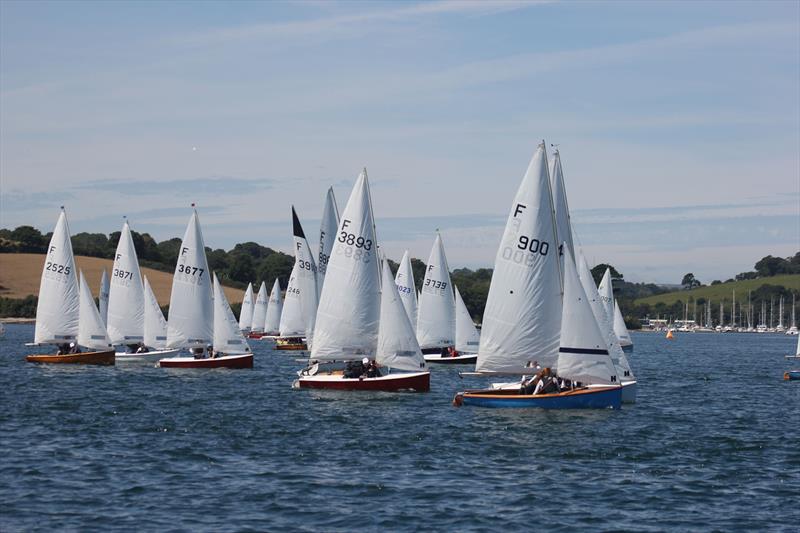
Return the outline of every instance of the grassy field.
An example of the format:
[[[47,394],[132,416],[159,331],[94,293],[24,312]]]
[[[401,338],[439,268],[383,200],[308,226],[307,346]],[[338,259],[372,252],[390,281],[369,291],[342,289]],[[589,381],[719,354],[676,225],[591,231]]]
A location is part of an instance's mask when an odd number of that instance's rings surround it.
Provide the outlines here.
[[[723,300],[731,300],[733,291],[736,290],[737,301],[742,302],[746,300],[748,292],[755,290],[764,284],[779,285],[795,290],[800,290],[800,273],[790,275],[780,275],[772,277],[724,283],[712,286],[706,286],[690,290],[683,290],[637,299],[635,304],[647,304],[654,305],[660,302],[670,305],[679,300],[686,302],[689,297],[695,299],[702,298],[709,299],[713,302],[719,302]]]
[[[41,274],[44,266],[45,254],[0,254],[0,296],[8,298],[23,298],[29,295],[38,295]],[[103,268],[110,274],[113,264],[113,260],[90,257],[78,256],[75,258],[78,269],[82,270],[96,297],[98,294],[102,272]],[[160,305],[165,305],[169,303],[173,275],[168,273],[142,267],[142,273],[147,276]],[[230,303],[238,303],[242,300],[244,291],[235,288],[225,287],[224,291]]]

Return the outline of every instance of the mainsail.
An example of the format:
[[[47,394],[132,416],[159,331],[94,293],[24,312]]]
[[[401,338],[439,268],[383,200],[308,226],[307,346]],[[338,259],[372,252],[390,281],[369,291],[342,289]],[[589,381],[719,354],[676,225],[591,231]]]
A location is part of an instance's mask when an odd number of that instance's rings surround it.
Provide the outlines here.
[[[38,344],[57,344],[76,340],[79,328],[79,295],[78,282],[66,216],[63,207],[53,232],[45,259],[38,296],[34,342]]]
[[[97,351],[106,350],[110,349],[111,344],[97,307],[95,305],[94,298],[81,270],[80,274],[79,301],[79,328],[77,340],[78,344]]]
[[[512,204],[502,240],[498,250],[484,314],[480,345],[476,367],[476,371],[524,371],[527,362],[537,360],[544,366],[554,366],[557,360],[561,326],[561,288],[558,244],[545,148],[542,142],[532,159]]]
[[[264,281],[262,281],[254,303],[250,327],[251,331],[260,333],[264,331],[264,327],[266,318],[268,302],[268,295],[266,285]]]
[[[440,348],[454,345],[455,339],[455,307],[452,283],[441,237],[438,231],[426,267],[426,272],[422,285],[417,318],[417,338],[422,349]]]
[[[377,254],[377,245],[368,179],[366,169],[360,173],[341,217],[336,240],[333,246],[317,314],[311,358],[317,360],[345,360],[374,354],[377,346],[380,312],[380,273]]]
[[[320,295],[323,285],[328,263],[339,223],[339,214],[332,186],[327,191],[320,229],[320,235],[317,266],[318,270],[318,285]]]
[[[567,196],[563,178],[563,173],[559,151],[556,149],[551,166],[550,174],[557,230],[557,234],[561,242],[566,244],[570,254],[574,261],[575,255]]]
[[[402,302],[396,285],[392,276],[388,261],[384,261],[382,276],[382,290],[380,308],[379,330],[375,358],[377,363],[383,366],[404,370],[418,371],[425,368],[425,362],[417,340],[416,335]]]
[[[112,343],[118,345],[142,342],[144,338],[144,292],[138,260],[127,219],[122,228],[114,259],[110,287],[108,309],[107,330]]]
[[[395,282],[399,294],[407,314],[412,325],[417,325],[417,292],[415,286],[413,271],[408,251],[406,250],[400,262],[395,278]]]
[[[100,290],[98,299],[99,303],[99,309],[101,318],[104,324],[107,324],[108,308],[108,303],[110,287],[107,271],[104,269],[102,273],[101,280]]]
[[[254,300],[253,288],[252,283],[249,282],[241,305],[239,323],[240,330],[247,331],[251,329],[255,303]]]
[[[172,285],[168,322],[168,339],[167,344],[168,348],[203,347],[211,343],[213,336],[213,308],[211,284],[211,277],[208,267],[204,244],[197,214],[194,209],[182,241]]]
[[[615,298],[614,305],[614,319],[613,328],[618,339],[618,340],[622,346],[631,345],[632,341],[628,330],[626,326],[617,301]]]
[[[293,235],[295,251],[295,263],[297,267],[297,286],[300,290],[300,300],[303,318],[305,322],[305,332],[308,344],[312,342],[313,333],[319,297],[317,278],[317,267],[306,238],[301,224],[294,208],[292,206],[293,228]]]
[[[247,342],[232,311],[222,288],[215,273],[213,279],[214,298],[213,301],[214,310],[213,329],[213,346],[214,352],[228,355],[248,353],[251,351]]]
[[[161,350],[166,349],[167,337],[167,322],[164,317],[161,309],[146,276],[144,276],[144,344],[149,347]]]
[[[270,294],[267,311],[264,329],[265,334],[270,335],[277,335],[280,331],[280,324],[283,304],[282,301],[280,284],[278,279],[276,277],[272,290]]]
[[[290,275],[287,287],[279,325],[279,330],[280,336],[303,336],[307,333],[305,332],[306,322],[303,317],[300,295],[300,290],[297,283],[298,264],[296,261]]]
[[[455,287],[455,311],[456,315],[455,336],[455,348],[458,353],[477,353],[480,343],[480,334],[475,326],[471,316],[457,287]]]

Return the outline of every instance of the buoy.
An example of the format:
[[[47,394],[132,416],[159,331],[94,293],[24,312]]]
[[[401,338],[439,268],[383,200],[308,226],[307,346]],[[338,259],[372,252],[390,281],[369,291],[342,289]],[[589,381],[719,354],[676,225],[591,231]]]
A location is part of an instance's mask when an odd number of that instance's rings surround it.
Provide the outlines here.
[[[670,339],[669,340],[673,339],[673,334],[672,330],[668,330],[666,335],[666,339]]]

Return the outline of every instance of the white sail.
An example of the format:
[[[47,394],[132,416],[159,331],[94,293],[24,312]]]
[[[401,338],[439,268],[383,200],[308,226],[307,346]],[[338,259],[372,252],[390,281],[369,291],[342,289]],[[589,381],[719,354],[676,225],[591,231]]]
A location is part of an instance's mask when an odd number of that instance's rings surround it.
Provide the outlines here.
[[[212,283],[206,257],[204,244],[197,214],[193,211],[180,248],[172,285],[168,322],[168,348],[198,347],[210,344],[213,337],[213,322]]]
[[[269,299],[265,282],[262,281],[254,303],[250,327],[251,331],[260,333],[264,331],[268,304]]]
[[[550,175],[556,222],[557,234],[561,242],[566,243],[574,262],[575,254],[567,197],[559,151],[557,148],[552,161]]]
[[[267,335],[277,335],[280,331],[280,324],[283,305],[279,280],[276,278],[274,282],[272,290],[270,294],[265,322],[264,331]]]
[[[328,263],[339,223],[339,214],[332,186],[327,191],[320,229],[320,234],[317,265],[318,271],[318,282],[319,294],[321,294]]]
[[[82,272],[80,272],[79,303],[79,327],[77,341],[79,345],[98,351],[108,350],[111,346],[110,340],[97,308],[90,288],[84,277]]]
[[[303,319],[302,306],[300,298],[300,290],[297,284],[297,275],[298,265],[296,261],[290,276],[285,296],[284,303],[280,320],[280,336],[305,336],[306,321]]]
[[[579,278],[592,308],[595,319],[602,334],[606,337],[609,354],[617,370],[618,380],[623,381],[633,380],[634,376],[627,359],[614,332],[612,319],[608,316],[603,302],[594,283],[593,277],[583,254],[579,253],[577,263]]]
[[[293,226],[293,236],[295,248],[295,263],[298,267],[296,284],[300,291],[300,300],[303,318],[305,322],[305,332],[308,344],[312,344],[313,333],[319,298],[316,263],[313,257],[302,227],[294,208],[292,206]]]
[[[613,328],[618,340],[622,346],[627,346],[632,345],[632,341],[630,335],[626,326],[617,301],[615,299],[614,304],[614,317]]]
[[[144,276],[144,344],[148,347],[162,350],[166,348],[167,340],[167,322],[164,317],[161,309],[146,276]]]
[[[382,290],[380,308],[379,330],[375,358],[379,365],[403,370],[418,371],[425,368],[425,361],[416,338],[415,332],[409,319],[392,276],[388,261],[384,261],[382,276]]]
[[[413,271],[408,251],[406,249],[399,265],[395,278],[395,283],[407,314],[412,325],[417,325],[417,292],[415,286]]]
[[[595,318],[589,301],[583,288],[568,246],[564,250],[563,269],[564,277],[563,311],[557,375],[585,384],[617,384],[616,370],[609,355],[605,337],[601,332]]]
[[[102,273],[101,280],[100,290],[98,298],[99,302],[99,309],[101,318],[104,324],[107,324],[108,309],[108,305],[110,286],[109,279],[105,268]]]
[[[116,250],[111,279],[109,297],[107,331],[113,344],[133,344],[144,341],[144,291],[137,257],[128,222],[124,222]]]
[[[66,217],[63,207],[51,237],[44,264],[38,296],[34,342],[38,344],[56,344],[75,341],[78,335],[79,313],[79,298],[78,281]]]
[[[214,299],[213,297],[214,316],[213,323],[213,352],[228,355],[250,353],[250,348],[245,338],[233,313],[217,277],[214,273],[213,278]]]
[[[448,266],[441,237],[437,232],[427,265],[424,279],[422,285],[417,318],[417,338],[422,349],[440,348],[454,345],[455,339],[455,304]]]
[[[322,360],[339,360],[357,358],[376,353],[380,311],[380,275],[377,253],[377,244],[366,168],[360,173],[341,217],[336,239],[327,268],[326,278],[318,308],[311,359]]]
[[[247,289],[243,298],[240,311],[239,326],[242,331],[251,330],[255,304],[253,296],[254,296],[252,283],[248,283]]]
[[[606,315],[610,320],[613,327],[614,307],[613,287],[611,279],[610,268],[607,268],[597,288],[597,290],[604,308]]]
[[[481,371],[522,371],[528,361],[537,360],[543,366],[553,366],[557,361],[561,323],[561,287],[558,245],[545,149],[542,142],[533,157],[514,199],[496,259],[485,310],[476,370]]]
[[[798,341],[796,349],[796,353],[795,354],[796,356],[800,356],[800,335],[798,335]]]
[[[477,353],[480,342],[480,334],[475,326],[471,316],[457,287],[455,287],[455,312],[456,316],[455,335],[455,348],[458,353]]]

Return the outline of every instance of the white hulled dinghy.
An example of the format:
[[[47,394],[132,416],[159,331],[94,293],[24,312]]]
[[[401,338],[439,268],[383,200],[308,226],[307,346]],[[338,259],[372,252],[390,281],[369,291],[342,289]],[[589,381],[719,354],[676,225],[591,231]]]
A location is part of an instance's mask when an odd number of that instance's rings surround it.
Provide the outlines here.
[[[252,321],[255,303],[254,298],[253,285],[249,282],[243,298],[240,310],[239,324],[240,330],[246,333],[249,333],[252,327]]]
[[[574,347],[561,344],[562,311],[562,281],[552,195],[544,143],[541,143],[532,159],[512,204],[502,240],[498,249],[484,316],[476,372],[485,375],[524,375],[532,373],[529,366],[535,359],[544,367],[557,368],[560,346],[569,349],[580,349],[592,340],[579,338],[581,345]],[[457,393],[453,405],[520,408],[527,407],[554,409],[567,408],[600,408],[618,406],[618,387],[600,388],[580,388],[548,394],[523,394],[523,390],[493,388]],[[569,299],[581,303],[571,282]],[[573,310],[571,306],[567,309],[568,320],[572,321]],[[575,324],[579,329],[586,324]],[[573,355],[567,350],[565,357]]]
[[[342,215],[329,262],[317,313],[309,367],[300,372],[293,386],[299,388],[388,391],[429,391],[430,375],[425,369],[415,334],[388,267],[381,274],[377,252],[377,243],[367,174],[365,169],[359,176]],[[365,358],[372,358],[383,367],[360,377],[344,377],[354,370],[352,366],[343,370],[334,368],[350,361],[357,365]],[[382,296],[381,289],[381,275],[384,281]]]
[[[105,328],[87,285],[80,291],[65,211],[63,206],[48,247],[41,279],[37,306],[35,332],[33,345],[55,345],[59,347],[59,353],[55,355],[45,354],[27,355],[26,360],[30,362],[44,363],[114,365],[114,352],[107,340]],[[82,341],[90,343],[83,345],[93,351],[80,353],[76,348]],[[92,307],[101,328],[94,328],[94,317],[91,313]],[[91,336],[103,336],[103,341],[95,343]],[[91,308],[86,305],[86,298],[82,292],[88,292]]]
[[[268,305],[268,295],[265,282],[262,281],[255,299],[253,307],[253,311],[251,317],[250,331],[248,335],[249,338],[258,339],[263,335]]]
[[[455,291],[455,350],[451,351],[447,356],[431,354],[425,356],[426,362],[434,362],[442,364],[475,364],[477,361],[477,353],[480,342],[480,334],[473,322],[470,314],[457,287],[454,287]]]
[[[154,361],[177,354],[178,350],[159,349],[146,344],[144,335],[145,321],[145,292],[134,244],[127,219],[122,228],[114,259],[110,284],[108,308],[107,330],[112,344],[116,346],[123,346],[115,354],[117,362],[140,361]]]
[[[632,353],[634,348],[630,334],[626,326],[617,301],[614,299],[614,319],[613,328],[622,349],[628,353]]]
[[[426,267],[426,271],[421,290],[416,327],[418,341],[427,362],[433,363],[449,357],[455,349],[455,304],[449,270],[441,237],[438,231]]]
[[[252,360],[246,360],[249,354],[215,358],[208,357],[214,336],[214,299],[212,295],[212,280],[208,267],[203,238],[197,213],[192,204],[193,212],[182,241],[174,274],[170,302],[167,336],[167,346],[171,349],[189,349],[193,355],[189,357],[173,357],[159,360],[159,366],[169,368],[248,368],[252,366]],[[234,322],[238,333],[238,323]]]
[[[275,340],[280,333],[280,325],[283,303],[279,280],[277,277],[274,282],[272,290],[269,299],[264,329],[264,334],[261,339]]]
[[[635,376],[613,327],[613,293],[610,270],[608,267],[597,289],[593,292],[594,282],[586,261],[582,253],[579,267],[579,276],[592,306],[595,317],[602,332],[607,335],[609,353],[616,368],[623,390],[623,403],[635,403],[638,388]]]

